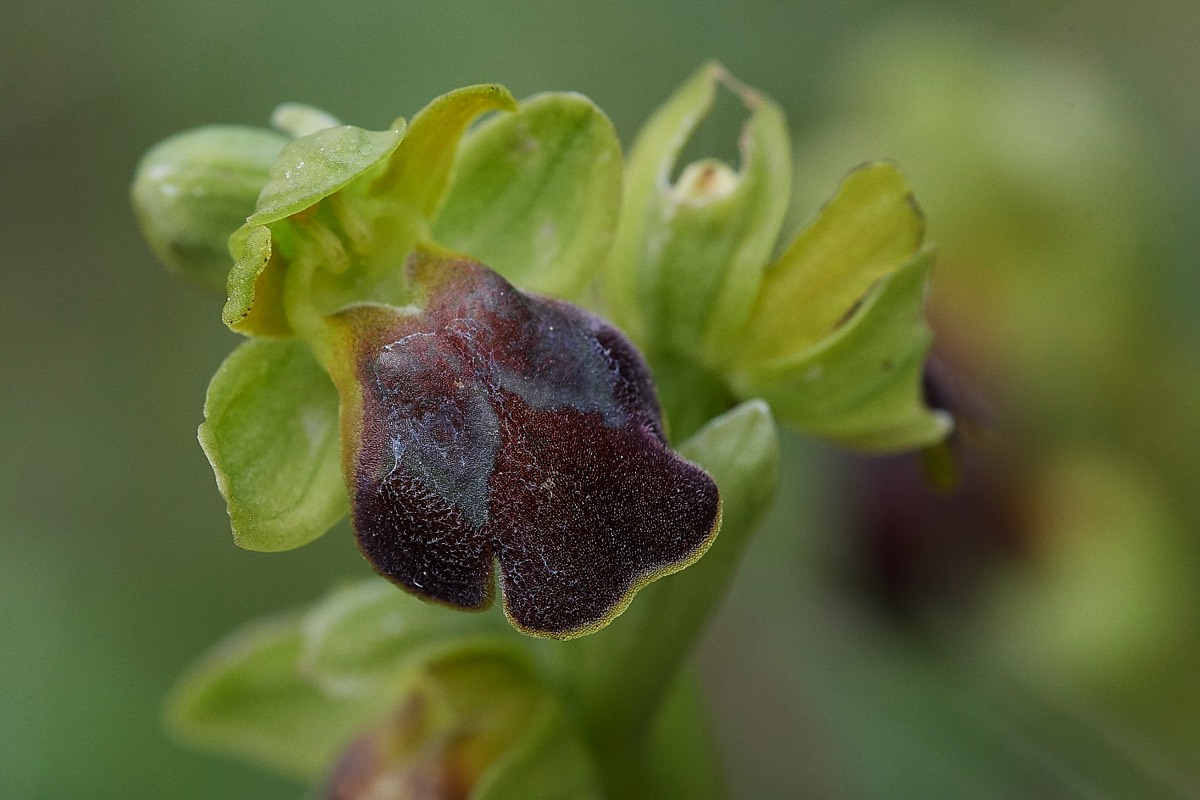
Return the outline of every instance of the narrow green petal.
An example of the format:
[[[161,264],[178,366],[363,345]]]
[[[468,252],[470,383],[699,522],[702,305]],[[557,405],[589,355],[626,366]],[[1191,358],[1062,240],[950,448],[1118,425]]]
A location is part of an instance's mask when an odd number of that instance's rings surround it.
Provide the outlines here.
[[[628,165],[621,222],[610,259],[606,303],[615,320],[651,352],[668,351],[711,366],[718,363],[744,325],[757,296],[762,274],[776,242],[790,193],[791,157],[786,121],[778,107],[767,98],[735,81],[721,66],[708,65],[678,91],[647,124],[636,141]],[[689,137],[712,107],[718,83],[736,94],[750,114],[740,139],[741,165],[736,172],[723,163],[708,158],[685,167],[672,184],[678,156]]]
[[[925,295],[933,252],[926,250],[873,288],[848,320],[815,346],[800,353],[740,366],[731,378],[734,389],[742,396],[764,398],[783,422],[850,447],[877,452],[897,451],[928,445],[943,439],[952,425],[948,414],[926,408],[922,393],[923,364],[932,339],[924,314]]]
[[[885,278],[912,260],[920,248],[924,233],[924,219],[901,172],[891,163],[879,162],[862,166],[848,174],[835,196],[817,214],[767,272],[737,358],[752,360],[774,358],[806,350],[841,325],[876,282]]]
[[[199,439],[214,469],[219,488],[226,501],[236,544],[248,550],[281,551],[301,546],[323,534],[347,512],[348,502],[340,467],[337,393],[332,383],[313,358],[306,344],[298,341],[280,342],[254,340],[243,343],[226,359],[211,382],[205,404],[205,421],[199,429]]]
[[[536,96],[522,103],[517,113],[490,119],[468,137],[445,204],[434,226],[434,238],[441,244],[474,257],[523,288],[564,297],[576,297],[601,266],[611,243],[619,214],[622,175],[620,145],[610,121],[591,101],[577,94],[553,93]]]

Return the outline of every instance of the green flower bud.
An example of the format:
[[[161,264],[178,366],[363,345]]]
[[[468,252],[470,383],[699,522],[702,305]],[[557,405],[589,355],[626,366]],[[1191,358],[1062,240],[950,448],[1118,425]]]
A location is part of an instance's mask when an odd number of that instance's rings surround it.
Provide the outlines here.
[[[152,148],[140,162],[132,188],[132,202],[144,235],[156,254],[168,267],[205,288],[224,295],[227,275],[233,263],[227,245],[230,234],[237,230],[254,211],[257,198],[268,180],[270,169],[288,139],[270,130],[233,126],[211,126],[170,137]]]

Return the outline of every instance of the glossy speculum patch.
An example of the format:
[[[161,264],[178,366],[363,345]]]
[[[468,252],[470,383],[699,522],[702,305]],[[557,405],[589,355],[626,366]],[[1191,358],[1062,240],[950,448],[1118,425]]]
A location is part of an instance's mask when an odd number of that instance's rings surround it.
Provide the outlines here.
[[[595,630],[621,611],[638,588],[695,560],[708,547],[720,523],[718,488],[707,473],[672,452],[666,442],[650,375],[640,355],[622,334],[600,318],[563,301],[522,293],[486,267],[466,260],[419,253],[409,262],[410,277],[426,294],[420,314],[377,306],[358,306],[342,313],[339,320],[353,332],[361,416],[346,421],[352,485],[354,524],[362,552],[380,573],[420,596],[457,607],[482,608],[491,603],[496,567],[509,619],[526,632],[563,639]]]

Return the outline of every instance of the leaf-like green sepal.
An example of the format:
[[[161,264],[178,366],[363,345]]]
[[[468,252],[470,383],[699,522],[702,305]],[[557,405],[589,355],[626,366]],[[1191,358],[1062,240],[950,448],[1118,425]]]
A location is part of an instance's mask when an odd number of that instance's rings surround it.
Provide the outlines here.
[[[433,219],[444,198],[459,147],[459,142],[472,121],[485,112],[498,110],[513,111],[518,107],[516,101],[505,87],[495,83],[461,88],[438,97],[417,114],[410,127],[397,158],[392,160],[387,171],[373,191],[380,193],[392,192],[403,204],[412,207],[425,221]]]
[[[925,295],[932,254],[927,249],[871,288],[861,302],[835,330],[807,349],[740,365],[731,382],[740,395],[767,399],[778,418],[803,430],[858,449],[880,452],[898,451],[931,444],[944,438],[952,424],[949,414],[926,407],[921,386],[924,360],[932,337],[924,316]]]
[[[226,242],[253,211],[259,194],[269,179],[270,169],[286,143],[286,138],[269,130],[232,126],[213,126],[193,130],[169,138],[152,148],[140,162],[132,188],[133,204],[144,235],[156,254],[166,265],[201,286],[223,294],[231,263]]]
[[[524,288],[568,298],[578,296],[603,262],[612,240],[620,208],[622,172],[620,144],[609,120],[590,100],[576,94],[550,93],[523,101],[518,112],[488,120],[467,138],[445,204],[434,226],[434,240],[489,265],[511,282]]]
[[[566,639],[598,630],[623,610],[639,588],[698,559],[714,538],[721,518],[716,486],[705,472],[674,454],[665,443],[649,372],[631,344],[605,321],[563,301],[523,294],[481,264],[419,250],[409,262],[410,281],[424,294],[424,306],[417,314],[383,306],[354,306],[332,318],[342,351],[334,360],[348,367],[334,377],[342,396],[343,459],[352,495],[352,516],[362,551],[380,573],[419,596],[462,608],[483,608],[492,601],[493,565],[497,561],[506,614],[519,629],[537,635]]]
[[[277,551],[295,548],[319,537],[347,512],[347,493],[341,476],[339,453],[338,400],[335,388],[303,342],[254,341],[244,342],[226,359],[211,381],[205,405],[205,421],[199,429],[199,439],[213,467],[219,487],[226,502],[236,543],[248,550]]]
[[[775,103],[733,80],[721,66],[710,63],[679,90],[647,123],[634,145],[627,169],[623,209],[607,283],[607,305],[617,322],[651,352],[666,351],[712,366],[734,333],[743,327],[757,296],[762,272],[778,237],[790,192],[791,156],[786,121]],[[678,179],[672,182],[676,161],[691,133],[711,109],[719,83],[733,91],[751,113],[740,140],[742,162],[737,172],[717,160],[706,159],[684,167]]]

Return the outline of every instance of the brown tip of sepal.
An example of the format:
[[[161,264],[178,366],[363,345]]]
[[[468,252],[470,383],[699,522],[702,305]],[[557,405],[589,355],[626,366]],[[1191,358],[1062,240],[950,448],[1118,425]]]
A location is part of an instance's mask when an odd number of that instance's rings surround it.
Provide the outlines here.
[[[462,258],[420,252],[409,262],[409,276],[424,295],[424,307],[416,315],[364,306],[342,312],[342,320],[355,335],[356,380],[361,397],[361,417],[345,428],[358,436],[351,453],[352,516],[361,550],[380,574],[426,599],[471,610],[488,606],[493,596],[493,570],[498,571],[507,615],[517,628],[540,637],[569,638],[599,629],[624,609],[636,589],[697,559],[714,539],[721,518],[717,486],[706,472],[675,454],[667,445],[650,374],[641,356],[620,332],[601,318],[563,301],[522,293],[486,267]]]

